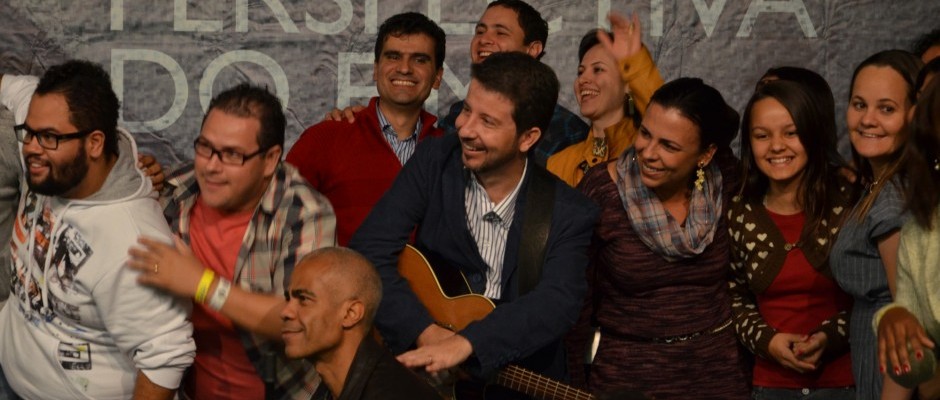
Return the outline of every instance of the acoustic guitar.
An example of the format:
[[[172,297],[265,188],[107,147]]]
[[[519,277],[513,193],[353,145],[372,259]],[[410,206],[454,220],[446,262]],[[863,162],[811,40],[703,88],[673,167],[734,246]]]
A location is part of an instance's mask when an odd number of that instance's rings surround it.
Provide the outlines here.
[[[454,331],[460,331],[473,321],[482,319],[495,308],[493,302],[484,296],[473,294],[468,283],[459,271],[449,272],[435,269],[422,253],[410,245],[406,245],[398,259],[398,272],[405,278],[420,301],[427,309],[434,320],[439,324]],[[499,371],[494,382],[481,388],[465,381],[458,382],[455,388],[454,398],[461,400],[472,398],[492,399],[497,398],[519,398],[518,393],[538,399],[549,400],[594,400],[595,396],[585,391],[572,387],[517,366],[511,365]],[[517,393],[512,395],[504,389]]]

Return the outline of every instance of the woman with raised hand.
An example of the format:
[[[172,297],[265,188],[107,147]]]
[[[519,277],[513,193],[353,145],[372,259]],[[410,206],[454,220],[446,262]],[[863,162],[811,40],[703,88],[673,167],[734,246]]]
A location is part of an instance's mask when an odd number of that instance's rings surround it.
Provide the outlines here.
[[[571,369],[575,383],[586,380],[591,391],[602,392],[619,388],[639,390],[657,399],[744,399],[750,397],[744,357],[731,326],[730,294],[727,287],[730,239],[724,215],[739,181],[738,163],[728,147],[738,130],[738,113],[727,105],[720,93],[697,78],[681,78],[664,85],[653,94],[633,147],[612,161],[590,170],[578,187],[603,209],[592,243],[588,276],[590,291],[578,325],[569,342],[569,360],[583,360],[592,325],[599,327],[600,337],[596,353],[585,377],[580,368]]]
[[[854,187],[839,175],[841,161],[831,155],[837,139],[832,95],[823,79],[821,87],[811,87],[794,81],[776,80],[759,85],[746,107],[742,122],[741,155],[743,162],[743,185],[739,195],[733,199],[728,217],[729,230],[732,237],[731,264],[734,278],[731,283],[734,324],[739,340],[757,356],[752,376],[753,398],[762,400],[800,398],[850,400],[855,398],[849,353],[848,314],[853,300],[833,280],[829,266],[829,251],[838,232],[838,227],[854,201]]]
[[[934,81],[925,87],[920,97],[910,125],[911,135],[907,150],[908,158],[909,183],[906,193],[906,205],[912,217],[901,230],[898,262],[897,287],[894,302],[883,308],[876,315],[873,324],[878,333],[880,368],[918,383],[932,377],[928,375],[913,376],[912,366],[924,361],[936,348],[935,340],[940,339],[940,252],[940,164],[940,81]],[[934,375],[930,381],[919,384],[920,399],[940,399],[940,376]]]
[[[854,298],[850,322],[853,372],[858,399],[904,398],[909,395],[907,391],[879,372],[877,342],[870,325],[876,310],[891,302],[894,293],[900,228],[907,217],[904,208],[905,169],[903,148],[907,140],[907,113],[915,105],[916,93],[915,81],[922,62],[915,56],[903,50],[889,50],[877,53],[861,63],[853,74],[846,118],[859,185],[864,188],[858,201],[844,223],[838,238],[831,251],[831,265],[834,276],[841,287]]]
[[[641,43],[641,28],[636,14],[629,20],[617,14],[610,14],[612,33],[601,30],[591,30],[582,39],[578,51],[579,63],[577,72],[578,76],[574,83],[574,91],[582,115],[590,121],[591,133],[583,142],[573,145],[549,157],[547,169],[572,186],[576,186],[589,168],[615,158],[633,144],[640,116],[645,111],[652,93],[662,85],[663,81],[648,51]]]

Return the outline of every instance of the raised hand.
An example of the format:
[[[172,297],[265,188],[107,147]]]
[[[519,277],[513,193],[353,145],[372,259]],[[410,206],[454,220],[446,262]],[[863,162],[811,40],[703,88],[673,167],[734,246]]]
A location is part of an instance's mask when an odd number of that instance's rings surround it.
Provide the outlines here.
[[[611,32],[613,35],[613,40],[603,31],[598,31],[597,36],[601,44],[610,52],[611,52],[616,60],[622,60],[636,54],[642,47],[641,37],[642,33],[638,15],[635,12],[630,19],[622,15],[615,13],[611,13],[607,16],[611,24]]]

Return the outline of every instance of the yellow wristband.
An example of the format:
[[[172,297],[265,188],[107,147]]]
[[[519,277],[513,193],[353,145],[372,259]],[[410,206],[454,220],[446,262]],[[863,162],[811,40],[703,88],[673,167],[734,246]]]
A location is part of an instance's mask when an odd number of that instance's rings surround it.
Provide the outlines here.
[[[214,271],[208,268],[205,268],[197,288],[194,298],[197,303],[205,304],[208,292],[215,277]]]

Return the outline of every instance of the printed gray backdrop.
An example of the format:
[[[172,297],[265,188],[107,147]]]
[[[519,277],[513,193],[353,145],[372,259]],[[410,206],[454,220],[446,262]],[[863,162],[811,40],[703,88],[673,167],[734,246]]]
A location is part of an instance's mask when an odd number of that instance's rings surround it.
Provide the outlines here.
[[[377,26],[386,18],[402,11],[418,11],[438,22],[448,34],[444,81],[439,92],[434,92],[425,107],[433,113],[445,112],[448,105],[465,94],[469,78],[469,46],[474,24],[486,7],[486,0],[81,0],[5,0],[0,3],[0,72],[15,74],[41,74],[45,68],[73,57],[100,62],[111,73],[115,89],[122,102],[122,124],[135,132],[143,150],[156,155],[166,166],[192,158],[192,145],[211,94],[247,79],[275,89],[287,108],[289,146],[302,131],[334,107],[363,102],[376,91],[372,85],[372,51]],[[770,66],[795,65],[814,69],[828,79],[836,95],[840,128],[852,69],[867,56],[882,49],[908,48],[913,38],[940,25],[940,0],[883,0],[599,0],[595,1],[531,0],[551,24],[544,62],[553,67],[563,84],[559,102],[577,112],[571,85],[577,68],[577,45],[583,33],[604,23],[608,11],[639,13],[646,43],[666,80],[694,75],[717,87],[734,107],[743,108],[756,80]],[[839,149],[847,155],[848,143],[843,133]]]

